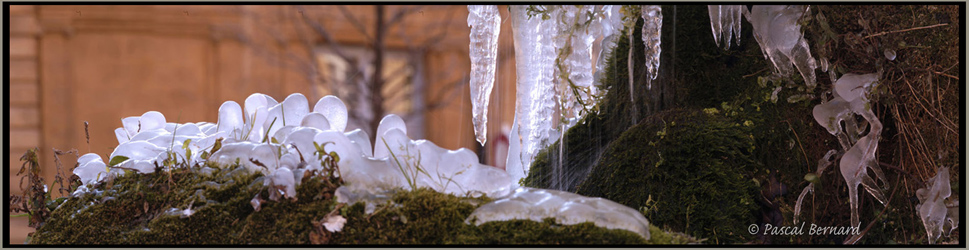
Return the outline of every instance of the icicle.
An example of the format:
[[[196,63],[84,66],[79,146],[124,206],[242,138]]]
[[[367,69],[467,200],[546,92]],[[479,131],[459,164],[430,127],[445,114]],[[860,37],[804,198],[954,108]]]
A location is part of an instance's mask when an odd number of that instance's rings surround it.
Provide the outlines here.
[[[922,220],[927,233],[928,239],[930,244],[934,244],[939,238],[943,230],[948,210],[943,200],[951,195],[951,189],[949,181],[949,167],[941,167],[935,176],[926,181],[927,186],[916,191],[916,195],[920,202],[917,209]]]
[[[660,5],[643,5],[641,11],[642,17],[644,20],[644,24],[642,28],[642,39],[645,45],[646,64],[649,80],[655,80],[659,69],[661,48],[661,34],[663,17]],[[647,80],[647,89],[651,88],[651,83]]]
[[[775,72],[783,76],[790,75],[792,70],[791,64],[795,65],[802,76],[809,89],[813,89],[816,85],[816,76],[814,71],[817,67],[815,59],[811,55],[807,42],[800,30],[801,26],[796,22],[805,13],[807,8],[799,6],[769,5],[755,5],[746,17],[753,27],[755,38],[760,46],[765,57],[772,62]]]
[[[739,45],[741,32],[741,16],[746,8],[742,5],[709,5],[708,8],[711,24],[711,28],[713,33],[714,39],[718,47],[729,49],[730,45],[731,37],[736,38],[736,44]]]
[[[880,189],[887,188],[887,180],[876,162],[876,153],[880,136],[882,125],[870,108],[867,96],[871,86],[877,82],[877,73],[861,75],[849,74],[837,80],[834,85],[836,94],[849,102],[851,111],[864,117],[870,124],[869,132],[855,142],[842,158],[840,164],[840,170],[848,186],[852,225],[856,227],[860,226],[858,211],[859,202],[857,189],[859,184],[863,185],[865,189],[881,203],[885,205],[887,201],[884,194]],[[879,187],[875,181],[866,172],[870,168],[881,181],[886,187]],[[864,130],[858,127],[856,132],[855,125],[845,126],[850,136]]]
[[[498,37],[500,30],[500,23],[501,19],[497,5],[468,5],[469,14],[467,21],[471,28],[470,37],[470,56],[472,64],[472,70],[470,79],[473,115],[473,122],[477,141],[483,146],[487,139],[488,106],[495,79]]]
[[[521,139],[521,155],[508,157],[520,157],[523,168],[527,171],[533,157],[554,128],[552,125],[554,120],[549,118],[554,117],[555,99],[555,91],[552,79],[554,68],[555,50],[552,43],[552,38],[557,32],[554,25],[545,25],[540,17],[529,18],[526,10],[527,6],[511,6],[511,15],[514,37],[517,79],[516,119]]]
[[[600,42],[600,47],[597,58],[595,68],[595,81],[596,83],[600,82],[604,75],[605,66],[609,52],[615,47],[615,45],[623,26],[622,15],[619,10],[621,7],[617,5],[604,5],[601,10],[601,14],[597,20],[598,24],[601,26],[600,31],[603,38]]]

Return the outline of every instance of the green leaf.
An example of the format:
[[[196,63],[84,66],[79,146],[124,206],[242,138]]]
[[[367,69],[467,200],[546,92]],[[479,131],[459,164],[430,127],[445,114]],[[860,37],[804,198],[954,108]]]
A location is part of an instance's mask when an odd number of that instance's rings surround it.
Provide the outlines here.
[[[340,158],[338,154],[334,151],[329,153],[330,157],[334,159],[334,162],[339,162],[340,160]]]
[[[816,174],[812,173],[809,173],[804,176],[804,178],[805,180],[816,184],[820,181],[818,176]]]
[[[183,149],[187,149],[190,143],[191,143],[191,139],[188,139],[184,141],[182,147]]]
[[[111,158],[108,165],[110,166],[114,166],[123,162],[129,159],[128,157],[119,155],[112,158]]]

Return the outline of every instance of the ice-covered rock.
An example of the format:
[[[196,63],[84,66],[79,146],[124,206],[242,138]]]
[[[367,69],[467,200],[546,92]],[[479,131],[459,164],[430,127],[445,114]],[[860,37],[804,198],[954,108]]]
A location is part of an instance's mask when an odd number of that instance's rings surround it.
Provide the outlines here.
[[[942,233],[944,224],[945,224],[948,210],[943,201],[951,195],[951,189],[949,181],[949,167],[940,167],[935,176],[926,181],[926,187],[917,190],[916,195],[920,203],[917,207],[918,212],[927,233],[928,239],[930,244],[934,244],[938,240]]]
[[[592,221],[596,226],[612,229],[621,229],[631,231],[638,234],[647,240],[650,238],[648,221],[639,211],[615,202],[606,199],[594,197],[587,197],[563,191],[519,187],[512,194],[483,205],[478,208],[466,219],[465,223],[477,225],[492,221],[525,220],[531,220],[541,222],[546,218],[553,218],[558,224],[569,225]]]
[[[468,5],[469,14],[467,20],[468,24],[471,28],[470,37],[470,56],[472,67],[470,79],[472,104],[472,111],[473,123],[477,141],[482,145],[486,144],[487,136],[488,106],[495,79],[495,74],[497,58],[498,41],[501,19],[497,5]]]
[[[747,9],[744,5],[708,5],[708,9],[714,40],[718,46],[729,50],[732,38],[736,39],[735,43],[739,45],[741,34],[741,17]]]
[[[797,23],[807,10],[806,6],[782,5],[754,5],[749,13],[745,11],[747,19],[752,25],[755,38],[761,48],[764,55],[772,64],[775,72],[783,76],[789,76],[793,69],[791,65],[795,65],[802,76],[806,85],[812,90],[816,85],[816,75],[814,71],[817,67],[806,40],[801,32],[801,26]]]

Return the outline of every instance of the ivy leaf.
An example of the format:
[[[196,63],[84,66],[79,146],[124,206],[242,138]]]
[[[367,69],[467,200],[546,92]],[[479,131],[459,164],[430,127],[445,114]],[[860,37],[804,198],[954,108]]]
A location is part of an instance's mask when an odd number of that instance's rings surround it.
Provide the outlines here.
[[[119,164],[129,159],[128,157],[119,155],[110,159],[108,166],[114,166]]]

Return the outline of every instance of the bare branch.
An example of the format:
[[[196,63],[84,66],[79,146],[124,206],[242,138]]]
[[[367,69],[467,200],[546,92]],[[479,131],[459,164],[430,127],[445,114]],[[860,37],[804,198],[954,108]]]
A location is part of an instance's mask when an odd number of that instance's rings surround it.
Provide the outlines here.
[[[342,5],[338,5],[339,9],[346,19],[365,37],[367,41],[373,42],[374,38],[368,34],[366,28],[362,24],[346,7]],[[379,30],[375,32],[380,32]]]
[[[356,60],[349,56],[344,53],[342,48],[338,42],[326,31],[321,24],[311,19],[304,14],[300,14],[302,20],[316,31],[332,48],[331,50],[351,65],[356,65]],[[301,13],[306,13],[304,6],[296,6],[296,8],[300,10]]]
[[[410,8],[403,7],[399,10],[390,18],[388,22],[390,24],[390,28],[397,24],[402,23],[402,19],[406,17],[408,15],[412,13],[414,13],[424,7],[423,5],[416,5],[418,6],[413,6]],[[446,19],[444,20],[448,20],[450,19]]]
[[[436,98],[434,98],[435,102],[426,104],[426,110],[432,110],[440,108],[448,105],[455,100],[458,99],[459,94],[463,91],[465,86],[467,86],[467,75],[461,79],[450,83],[449,83],[446,91],[438,92]],[[442,97],[447,93],[447,97]]]

